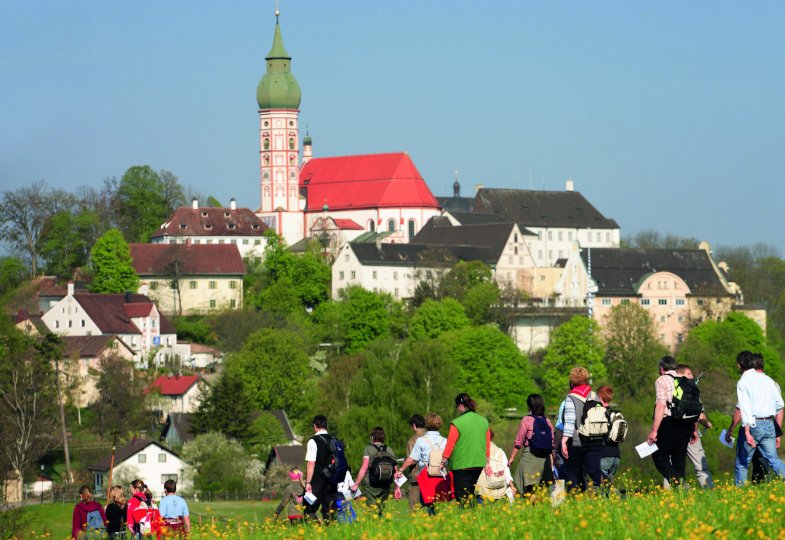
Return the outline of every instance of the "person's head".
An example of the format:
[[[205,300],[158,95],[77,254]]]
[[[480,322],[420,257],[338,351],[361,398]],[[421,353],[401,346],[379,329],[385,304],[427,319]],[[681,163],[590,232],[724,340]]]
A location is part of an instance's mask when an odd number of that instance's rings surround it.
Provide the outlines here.
[[[741,372],[744,372],[750,369],[754,369],[755,365],[753,354],[749,351],[744,350],[738,354],[736,360],[738,365]]]
[[[89,486],[85,485],[82,485],[79,490],[79,494],[82,502],[86,502],[91,500],[92,498],[92,490]]]
[[[172,479],[168,479],[164,484],[164,489],[166,494],[174,494],[176,491],[176,481]]]
[[[137,479],[133,481],[132,481],[130,485],[132,494],[135,494],[144,490],[145,486],[145,484],[141,479]]]
[[[372,429],[370,436],[372,442],[377,443],[384,443],[386,436],[384,429],[381,426],[377,426]]]
[[[529,410],[533,415],[538,416],[545,416],[545,410],[544,399],[542,395],[538,394],[530,394],[527,398],[527,405]]]
[[[302,470],[296,466],[291,468],[288,474],[289,477],[292,482],[296,482],[303,483],[303,475]]]
[[[455,404],[461,414],[466,411],[476,411],[476,404],[467,393],[461,393],[456,396],[455,400]]]
[[[588,370],[584,367],[579,366],[572,369],[569,374],[569,380],[570,388],[572,388],[589,383],[589,374]]]
[[[314,431],[325,430],[327,429],[327,418],[323,415],[316,415],[313,419],[313,427]]]
[[[689,365],[683,364],[678,364],[675,370],[678,375],[685,377],[689,379],[694,379],[693,374],[691,369]]]
[[[119,507],[124,507],[126,500],[125,495],[122,487],[118,485],[114,485],[111,489],[109,493],[109,499],[110,503],[113,503]]]
[[[428,431],[439,431],[443,425],[443,421],[440,415],[435,413],[428,413],[425,418],[425,426]]]
[[[762,354],[760,353],[753,353],[753,357],[754,369],[755,369],[762,372],[764,371],[764,359]]]
[[[600,399],[605,406],[609,405],[613,398],[614,392],[613,388],[609,386],[605,385],[597,388],[597,393]]]
[[[660,374],[663,374],[668,371],[672,371],[676,369],[677,365],[677,361],[671,356],[667,355],[660,358],[658,363],[659,369]]]
[[[409,424],[415,432],[417,429],[421,429],[425,428],[425,420],[422,415],[418,414],[413,414],[409,420]]]

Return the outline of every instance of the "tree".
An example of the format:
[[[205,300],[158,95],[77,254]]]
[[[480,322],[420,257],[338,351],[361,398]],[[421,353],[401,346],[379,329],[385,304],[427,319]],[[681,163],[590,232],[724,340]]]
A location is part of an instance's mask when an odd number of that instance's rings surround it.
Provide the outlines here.
[[[551,337],[550,344],[540,367],[543,392],[548,403],[554,404],[561,402],[569,389],[569,372],[573,367],[582,366],[589,370],[593,385],[605,380],[606,370],[603,361],[605,350],[600,328],[596,321],[580,314],[555,329]]]
[[[614,306],[606,316],[604,331],[606,348],[605,363],[610,377],[620,394],[634,398],[638,398],[651,393],[650,383],[652,376],[656,371],[657,360],[667,353],[667,349],[660,343],[656,336],[654,322],[649,311],[637,304],[630,303]]]
[[[283,427],[276,417],[270,411],[263,411],[254,418],[249,427],[249,434],[246,445],[252,454],[257,456],[261,459],[265,459],[273,446],[286,442],[286,435]]]
[[[498,285],[495,281],[489,281],[474,285],[466,291],[463,302],[467,315],[473,324],[477,325],[497,322],[497,306],[501,297],[501,291]]]
[[[413,340],[428,338],[434,338],[447,331],[468,326],[469,322],[463,307],[457,300],[449,298],[439,301],[427,299],[414,311],[409,323],[409,334]]]
[[[440,298],[451,297],[463,302],[468,291],[479,284],[488,283],[492,280],[492,273],[490,268],[481,261],[460,261],[452,267],[452,269],[442,277],[438,289]]]
[[[223,206],[220,201],[216,198],[212,196],[208,196],[206,202],[205,206],[210,207],[219,207],[217,208],[223,207]]]
[[[192,425],[195,433],[219,432],[228,437],[242,441],[248,440],[250,434],[249,427],[254,413],[258,410],[246,390],[241,374],[236,370],[227,370],[223,372],[212,390],[199,405],[193,417]]]
[[[56,200],[52,193],[42,180],[13,191],[4,191],[0,203],[0,233],[13,249],[28,256],[30,260],[30,272],[33,276],[37,275],[38,269],[39,242],[47,219],[56,211]]]
[[[29,272],[24,263],[18,257],[5,256],[7,257],[0,257],[0,297],[4,296],[18,287],[22,283]]]
[[[368,344],[377,339],[386,337],[390,335],[390,328],[387,304],[382,294],[371,292],[359,286],[351,286],[341,291],[340,307],[344,332],[344,350],[348,355],[357,352],[365,348]]]
[[[121,180],[117,192],[119,221],[125,237],[129,242],[147,242],[150,236],[168,217],[176,206],[173,206],[183,198],[182,188],[178,187],[176,177],[167,171],[165,180],[149,166],[132,166],[126,171]]]
[[[134,269],[129,247],[118,229],[111,229],[100,237],[91,250],[90,261],[92,273],[91,291],[101,293],[123,293],[127,291],[136,291],[139,286],[139,279]]]
[[[217,493],[221,492],[227,493],[249,490],[259,490],[261,479],[262,466],[259,461],[250,456],[240,443],[221,434],[212,432],[199,435],[193,440],[183,445],[182,454],[183,459],[193,467],[193,483],[195,490],[202,494]]]
[[[148,417],[145,407],[145,398],[143,393],[144,381],[141,374],[136,372],[132,362],[118,355],[111,355],[101,360],[96,387],[99,395],[98,399],[90,408],[97,416],[98,420],[97,425],[98,433],[103,436],[117,431],[121,433],[133,433],[146,425]]]
[[[529,362],[521,353],[511,339],[497,328],[487,325],[478,327],[469,327],[445,333],[440,338],[448,356],[459,371],[458,381],[464,391],[475,397],[489,401],[499,410],[510,407],[525,407],[526,396],[536,390],[536,386],[532,381]]]
[[[98,216],[91,211],[81,210],[74,212],[70,210],[62,210],[47,218],[40,241],[40,256],[47,261],[47,272],[61,277],[69,277],[73,275],[74,268],[85,265],[88,260],[90,249],[96,239],[93,234],[98,225]]]
[[[444,343],[438,339],[428,339],[415,342],[410,341],[407,345],[401,358],[398,377],[401,383],[399,387],[405,389],[400,398],[402,412],[418,410],[424,407],[425,411],[445,414],[449,412],[451,400],[458,391],[455,386],[459,371],[452,358],[447,355]]]

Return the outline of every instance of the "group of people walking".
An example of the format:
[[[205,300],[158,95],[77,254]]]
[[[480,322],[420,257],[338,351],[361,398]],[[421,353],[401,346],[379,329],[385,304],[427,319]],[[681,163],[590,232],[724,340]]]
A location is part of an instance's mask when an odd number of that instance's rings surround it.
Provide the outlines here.
[[[127,500],[122,486],[116,485],[109,490],[109,501],[105,507],[93,499],[92,489],[86,484],[79,489],[80,500],[75,506],[72,519],[72,540],[108,538],[112,540],[139,539],[148,536],[156,536],[160,538],[164,531],[185,538],[190,532],[190,516],[188,506],[185,500],[176,494],[176,481],[169,479],[164,484],[165,495],[157,507],[153,501],[153,495],[144,481],[137,479],[130,483],[130,498]]]

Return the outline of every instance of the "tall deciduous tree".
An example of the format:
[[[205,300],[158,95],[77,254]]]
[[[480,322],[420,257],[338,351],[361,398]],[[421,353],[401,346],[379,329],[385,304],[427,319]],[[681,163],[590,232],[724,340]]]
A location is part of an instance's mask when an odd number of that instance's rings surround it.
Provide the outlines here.
[[[116,431],[123,433],[132,433],[146,426],[148,416],[144,404],[145,399],[143,394],[144,380],[141,373],[136,371],[132,362],[118,355],[110,355],[102,360],[96,385],[99,396],[98,401],[90,407],[98,416],[98,431],[102,436]]]
[[[86,264],[88,260],[91,246],[96,242],[95,231],[99,228],[98,217],[94,212],[87,210],[61,210],[47,219],[40,241],[40,256],[47,261],[47,272],[61,277],[68,277],[72,275],[75,268]]]
[[[168,171],[155,172],[149,165],[131,167],[126,171],[121,180],[117,191],[117,205],[120,225],[127,240],[131,242],[147,242],[151,234],[158,229],[176,207],[184,204],[184,191],[173,174]]]
[[[53,194],[42,180],[13,191],[4,191],[0,200],[0,233],[13,249],[28,256],[30,260],[30,271],[33,276],[38,273],[39,243],[46,220],[56,211],[57,201]]]
[[[217,383],[209,394],[200,404],[195,413],[192,424],[195,433],[219,432],[228,437],[243,441],[249,438],[249,428],[254,412],[258,410],[253,402],[249,397],[240,370],[226,369],[221,375]]]
[[[449,298],[439,301],[427,299],[414,311],[409,323],[409,335],[414,339],[435,338],[447,331],[468,326],[469,320],[462,305],[457,300]]]
[[[594,384],[604,382],[606,371],[603,361],[605,350],[600,328],[596,321],[585,316],[575,316],[554,330],[546,354],[540,367],[544,394],[548,403],[553,404],[561,402],[569,389],[569,373],[572,368],[578,366],[586,367],[590,372]]]
[[[614,306],[606,316],[604,331],[606,350],[605,361],[608,373],[615,386],[623,395],[633,398],[651,394],[650,385],[652,374],[656,374],[657,360],[668,352],[656,337],[654,322],[649,311],[637,304],[630,303]]]
[[[123,293],[127,291],[136,291],[139,286],[139,279],[134,269],[129,247],[118,229],[111,229],[100,237],[91,250],[90,263],[92,274],[91,291],[101,293]]]

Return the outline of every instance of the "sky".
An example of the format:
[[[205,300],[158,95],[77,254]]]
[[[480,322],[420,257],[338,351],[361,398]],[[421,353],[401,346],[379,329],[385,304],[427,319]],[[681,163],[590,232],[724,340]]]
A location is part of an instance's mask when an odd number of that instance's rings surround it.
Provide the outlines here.
[[[315,157],[407,151],[435,196],[450,195],[456,170],[465,197],[474,195],[476,183],[486,187],[563,190],[567,179],[601,212],[619,223],[623,237],[648,229],[710,241],[713,247],[767,243],[784,255],[785,146],[785,2],[675,1],[410,1],[282,0],[280,22],[293,73],[301,86],[300,126],[309,128]],[[81,185],[100,186],[105,177],[120,177],[130,166],[147,164],[172,171],[184,185],[225,203],[234,196],[240,206],[258,208],[258,114],[255,94],[275,29],[275,0],[213,2],[198,0],[111,2],[96,0],[2,0],[0,14],[0,190],[15,189],[39,180],[71,192]]]

